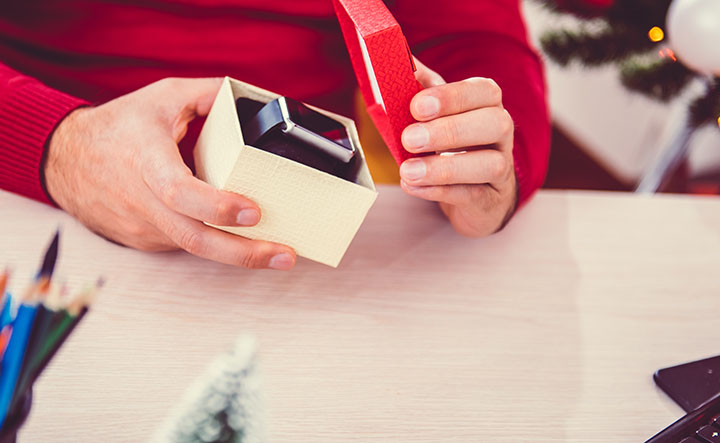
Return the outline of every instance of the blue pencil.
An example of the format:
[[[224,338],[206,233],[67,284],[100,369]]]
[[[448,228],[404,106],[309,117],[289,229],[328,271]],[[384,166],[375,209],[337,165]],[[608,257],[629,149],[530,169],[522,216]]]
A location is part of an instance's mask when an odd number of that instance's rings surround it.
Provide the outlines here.
[[[3,302],[2,309],[0,313],[0,330],[6,326],[12,322],[11,306],[12,304],[12,296],[7,292],[3,298]]]
[[[6,418],[13,395],[24,356],[28,339],[32,328],[37,308],[33,305],[23,304],[19,307],[17,315],[13,323],[13,332],[7,347],[2,363],[2,370],[0,373],[0,429]]]

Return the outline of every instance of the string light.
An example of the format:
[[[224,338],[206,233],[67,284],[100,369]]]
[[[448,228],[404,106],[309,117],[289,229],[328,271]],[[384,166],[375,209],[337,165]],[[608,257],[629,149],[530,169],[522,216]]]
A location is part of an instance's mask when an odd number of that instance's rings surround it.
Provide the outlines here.
[[[720,118],[719,116],[717,121],[719,128],[720,126]]]
[[[664,48],[660,50],[659,49],[658,53],[661,58],[669,58],[674,62],[678,61],[674,53],[671,49],[667,48]]]
[[[656,26],[654,26],[649,30],[648,35],[649,39],[653,42],[659,42],[663,40],[664,38],[664,32],[660,27]]]

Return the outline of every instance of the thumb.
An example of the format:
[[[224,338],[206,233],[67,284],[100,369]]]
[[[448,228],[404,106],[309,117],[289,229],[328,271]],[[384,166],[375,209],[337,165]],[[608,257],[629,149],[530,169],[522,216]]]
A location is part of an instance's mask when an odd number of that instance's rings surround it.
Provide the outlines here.
[[[416,80],[425,88],[429,88],[435,86],[443,85],[447,83],[446,82],[441,75],[434,71],[429,68],[417,59],[418,58],[413,57],[417,70],[415,73]]]
[[[167,78],[156,82],[157,87],[158,103],[164,103],[164,110],[165,116],[172,129],[172,135],[176,142],[182,139],[187,130],[187,126],[194,118],[206,116],[209,112],[222,83],[222,78]]]

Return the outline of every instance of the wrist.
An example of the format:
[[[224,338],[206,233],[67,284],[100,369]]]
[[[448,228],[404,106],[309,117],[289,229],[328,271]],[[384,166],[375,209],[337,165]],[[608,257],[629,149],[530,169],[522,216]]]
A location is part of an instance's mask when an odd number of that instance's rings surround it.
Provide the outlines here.
[[[78,123],[83,114],[87,113],[91,108],[88,106],[82,105],[67,114],[56,126],[48,138],[46,143],[41,162],[40,174],[41,184],[45,193],[53,205],[65,209],[61,200],[59,189],[59,180],[61,176],[62,163],[62,159],[66,158],[70,147],[77,144],[77,136],[82,132],[77,128],[82,127]]]

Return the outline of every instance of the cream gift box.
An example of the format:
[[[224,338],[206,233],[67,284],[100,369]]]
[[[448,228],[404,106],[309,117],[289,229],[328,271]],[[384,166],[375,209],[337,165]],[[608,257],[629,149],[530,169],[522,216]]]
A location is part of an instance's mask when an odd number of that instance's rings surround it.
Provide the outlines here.
[[[225,77],[195,146],[194,154],[197,177],[217,188],[238,193],[256,202],[262,211],[261,221],[254,227],[215,227],[248,238],[265,240],[290,246],[301,256],[334,267],[338,265],[377,196],[359,141],[353,120],[316,108],[312,108],[345,125],[358,153],[358,173],[355,182],[348,181],[282,157],[245,144],[234,101],[242,97],[266,103],[276,99],[278,95],[246,83]]]

